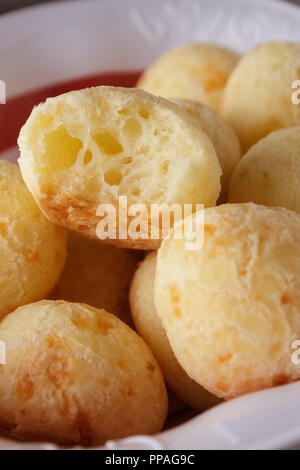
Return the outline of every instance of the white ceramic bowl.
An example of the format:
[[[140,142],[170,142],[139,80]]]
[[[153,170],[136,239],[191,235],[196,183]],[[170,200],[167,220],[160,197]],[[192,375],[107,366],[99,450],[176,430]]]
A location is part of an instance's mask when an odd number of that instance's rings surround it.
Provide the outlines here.
[[[78,0],[48,4],[19,11],[0,17],[0,79],[5,81],[7,86],[7,105],[0,105],[0,150],[5,150],[1,157],[16,160],[17,153],[14,147],[18,128],[24,120],[34,101],[43,99],[45,95],[89,83],[107,83],[116,84],[120,75],[98,76],[107,72],[130,71],[129,75],[122,75],[122,84],[133,84],[135,72],[141,70],[159,55],[174,45],[199,40],[215,42],[232,48],[240,52],[245,52],[259,42],[276,39],[300,41],[300,8],[274,0],[94,0]],[[102,448],[111,449],[274,449],[300,446],[300,382],[240,397],[220,405],[177,427],[153,437],[136,436],[116,442],[109,442]],[[56,449],[53,444],[19,443],[10,440],[0,439],[0,449]],[[65,85],[60,83],[75,80],[72,84]]]

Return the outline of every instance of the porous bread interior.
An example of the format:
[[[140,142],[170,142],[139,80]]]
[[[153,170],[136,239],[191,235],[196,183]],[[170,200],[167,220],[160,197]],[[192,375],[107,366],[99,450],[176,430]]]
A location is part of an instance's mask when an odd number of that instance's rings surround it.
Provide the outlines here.
[[[42,198],[54,192],[84,199],[93,202],[115,202],[119,195],[127,195],[128,203],[143,202],[147,204],[165,202],[200,202],[209,206],[214,204],[219,192],[220,169],[210,141],[195,121],[177,106],[139,90],[134,90],[110,87],[98,87],[69,93],[47,101],[36,108],[22,130],[19,139],[21,154],[19,162],[25,181],[37,199]]]

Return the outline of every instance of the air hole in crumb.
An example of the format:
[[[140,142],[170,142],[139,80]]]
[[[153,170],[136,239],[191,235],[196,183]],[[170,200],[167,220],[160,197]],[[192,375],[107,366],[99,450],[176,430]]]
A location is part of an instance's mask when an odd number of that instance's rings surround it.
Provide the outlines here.
[[[53,172],[51,171],[67,170],[75,164],[79,150],[81,149],[83,145],[80,139],[73,137],[69,134],[64,126],[59,126],[57,129],[49,133],[45,137],[45,151],[41,158],[41,162],[43,165],[43,170]]]
[[[138,188],[133,188],[131,191],[132,195],[139,196],[141,192],[142,191]]]
[[[123,151],[123,148],[119,141],[110,133],[108,132],[103,132],[95,135],[93,137],[94,140],[98,146],[101,152],[108,155],[114,155],[119,153]]]
[[[149,146],[145,145],[142,145],[139,150],[139,154],[140,152],[141,154],[146,155],[149,151]]]
[[[124,157],[121,161],[122,164],[130,164],[132,161],[132,157]]]
[[[146,108],[142,108],[139,110],[139,114],[143,119],[147,119],[149,118],[149,114],[148,110],[144,109]]]
[[[89,151],[87,151],[84,156],[84,160],[83,161],[84,165],[88,165],[92,159],[92,153]]]
[[[118,112],[119,114],[123,115],[127,115],[129,114],[129,110],[125,108],[121,108],[123,109],[119,109]]]
[[[141,124],[135,119],[132,118],[128,119],[124,125],[123,130],[124,135],[128,138],[135,139],[139,138],[142,134],[142,128]]]
[[[162,163],[160,167],[161,172],[165,174],[166,174],[168,170],[169,164],[170,163],[169,160],[167,160],[163,162]]]
[[[160,143],[163,144],[167,143],[169,141],[169,137],[166,135],[164,135],[160,137]]]
[[[122,173],[118,169],[112,168],[105,173],[104,178],[105,182],[110,185],[119,185],[122,179]]]

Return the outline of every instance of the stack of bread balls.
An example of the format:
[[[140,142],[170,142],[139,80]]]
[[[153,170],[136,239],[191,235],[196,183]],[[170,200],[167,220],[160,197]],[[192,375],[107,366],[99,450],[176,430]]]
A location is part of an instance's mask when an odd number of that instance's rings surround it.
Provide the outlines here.
[[[300,338],[300,109],[292,100],[292,82],[300,78],[300,44],[283,42],[260,44],[241,58],[234,52],[212,44],[196,43],[175,48],[147,69],[134,89],[101,86],[72,92],[50,99],[34,108],[19,135],[19,166],[0,160],[0,340],[6,344],[6,364],[0,365],[0,433],[15,439],[51,441],[63,445],[96,445],[135,434],[153,434],[162,431],[167,417],[187,407],[200,412],[237,396],[300,379],[300,367],[292,362],[292,342]],[[198,211],[204,211],[203,243],[191,250],[187,228],[199,223]],[[181,209],[181,220],[170,219],[168,233],[163,232],[163,221],[174,204]],[[154,230],[151,210],[155,205],[161,212]],[[186,203],[191,211],[183,218]]]

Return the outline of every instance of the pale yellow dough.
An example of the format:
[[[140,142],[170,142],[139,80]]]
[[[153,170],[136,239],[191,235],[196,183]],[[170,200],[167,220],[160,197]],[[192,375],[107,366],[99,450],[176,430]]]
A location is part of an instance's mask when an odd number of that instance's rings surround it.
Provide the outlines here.
[[[300,78],[300,44],[289,42],[271,42],[257,46],[242,58],[229,79],[225,89],[222,115],[232,126],[240,139],[244,152],[255,143],[273,131],[283,128],[300,125],[300,106],[292,103],[292,83]]]
[[[284,129],[271,133],[249,149],[234,171],[230,185],[229,198],[229,202],[253,202],[270,206],[278,206],[293,210],[299,213],[300,209],[300,126],[297,127]]]
[[[158,58],[158,60],[148,67],[138,82],[138,87],[142,88],[156,95],[165,97],[184,98],[200,102],[219,112],[223,97],[224,88],[231,73],[239,60],[239,56],[231,50],[212,44],[199,42],[176,47],[162,56]]]
[[[85,303],[94,307],[103,309],[115,315],[127,324],[132,325],[132,321],[128,299],[129,293],[129,285],[133,276],[137,263],[142,257],[142,253],[134,250],[128,250],[105,244],[99,241],[85,239],[74,233],[69,233],[68,238],[68,255],[66,265],[58,284],[52,293],[50,298],[56,300],[63,300],[75,302]]]
[[[292,362],[292,342],[300,337],[300,216],[294,212],[281,208],[272,208],[251,204],[227,204],[205,210],[204,245],[199,251],[187,251],[185,240],[166,239],[158,251],[154,291],[156,307],[176,356],[181,365],[194,380],[215,394],[226,399],[257,390],[300,379],[300,367]]]
[[[21,153],[19,162],[24,180],[42,210],[51,221],[91,238],[97,238],[96,228],[101,219],[99,212],[100,203],[105,216],[107,208],[102,204],[110,204],[110,208],[116,209],[116,230],[116,236],[109,234],[106,241],[123,247],[149,249],[160,247],[161,238],[151,238],[150,227],[150,205],[166,203],[170,205],[174,203],[181,205],[189,202],[195,208],[197,203],[211,206],[215,204],[220,192],[220,179],[221,171],[213,145],[197,121],[178,105],[140,90],[112,87],[98,87],[71,92],[48,100],[34,109],[21,131],[18,141]],[[135,215],[126,219],[119,217],[119,196],[127,196],[128,212],[134,203],[143,203],[149,217],[144,230],[146,237],[140,237],[138,228],[123,238],[119,233],[119,220],[127,229]]]
[[[164,374],[168,387],[185,403],[191,407],[199,411],[203,411],[220,402],[218,398],[210,393],[191,379],[189,377],[179,364],[172,350],[166,334],[155,308],[154,301],[154,290],[153,292],[156,264],[156,253],[154,252],[148,255],[138,268],[133,279],[130,290],[130,301],[133,319],[138,332],[142,336],[153,352]]]
[[[0,319],[19,306],[44,298],[54,287],[63,269],[66,257],[66,244],[67,238],[65,230],[50,223],[41,212],[23,181],[18,166],[0,159],[0,296]]]
[[[0,339],[5,342],[7,351],[7,364],[0,366],[0,431],[14,439],[29,440],[52,441],[62,444],[100,445],[109,439],[116,439],[135,434],[151,434],[160,431],[164,423],[167,412],[167,396],[162,374],[149,348],[139,336],[115,316],[83,304],[54,301],[41,301],[18,309],[6,317],[0,325]]]
[[[213,143],[222,170],[221,183],[221,192],[219,198],[218,203],[223,203],[227,201],[228,186],[233,172],[241,157],[241,150],[239,141],[234,131],[229,124],[210,108],[200,103],[194,101],[182,99],[178,99],[174,102],[181,106],[195,118],[198,119],[201,126]]]

